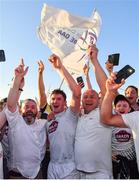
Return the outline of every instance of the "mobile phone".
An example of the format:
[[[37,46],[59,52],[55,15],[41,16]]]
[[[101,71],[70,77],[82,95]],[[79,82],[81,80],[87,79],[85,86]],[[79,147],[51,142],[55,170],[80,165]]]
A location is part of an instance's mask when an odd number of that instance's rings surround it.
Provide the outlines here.
[[[113,66],[115,66],[119,65],[119,60],[120,54],[118,53],[114,54],[112,54],[108,56],[108,59],[109,63],[113,64]]]
[[[4,50],[0,50],[0,62],[2,62],[6,61],[5,54]]]
[[[117,74],[117,76],[116,74],[117,79],[115,79],[115,81],[117,84],[121,83],[122,78],[123,79],[126,79],[135,72],[135,68],[134,70],[130,65],[127,65],[121,69]]]
[[[82,89],[84,86],[84,82],[82,76],[77,77],[76,79],[79,85],[80,83]]]

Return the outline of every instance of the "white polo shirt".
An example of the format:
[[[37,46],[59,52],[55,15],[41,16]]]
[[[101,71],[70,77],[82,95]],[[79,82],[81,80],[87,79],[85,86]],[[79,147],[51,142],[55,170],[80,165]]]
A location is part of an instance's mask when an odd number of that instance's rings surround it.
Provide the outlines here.
[[[10,156],[8,162],[8,166],[10,171],[11,170],[17,169],[24,177],[31,178],[35,178],[37,175],[40,169],[40,165],[42,160],[43,160],[46,148],[46,120],[36,119],[34,123],[30,125],[28,125],[20,114],[17,107],[17,110],[13,113],[8,110],[6,107],[5,112],[9,126],[8,134],[9,142],[9,146]]]
[[[126,114],[123,114],[122,117],[124,121],[124,122],[127,126],[131,128],[133,135],[135,146],[136,153],[137,159],[138,169],[139,171],[139,111],[134,111],[134,112]]]
[[[111,127],[108,127],[100,123],[100,112],[99,108],[96,108],[96,109],[87,114],[85,114],[79,118],[76,131],[75,142],[75,160],[77,167],[78,170],[90,173],[96,172],[100,172],[107,173],[110,177],[112,174],[112,170],[111,149],[111,137],[112,131]]]

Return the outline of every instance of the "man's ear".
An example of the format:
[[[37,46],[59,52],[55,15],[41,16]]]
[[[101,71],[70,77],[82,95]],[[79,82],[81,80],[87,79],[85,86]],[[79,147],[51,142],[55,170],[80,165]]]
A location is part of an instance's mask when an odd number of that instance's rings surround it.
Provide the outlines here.
[[[65,100],[65,111],[67,108],[67,100]]]

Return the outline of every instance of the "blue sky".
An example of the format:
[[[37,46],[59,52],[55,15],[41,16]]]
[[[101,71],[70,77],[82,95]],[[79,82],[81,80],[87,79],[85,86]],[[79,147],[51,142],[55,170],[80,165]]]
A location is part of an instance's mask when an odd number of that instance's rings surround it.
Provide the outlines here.
[[[127,64],[131,65],[136,71],[126,82],[126,84],[122,87],[121,92],[122,94],[125,87],[130,84],[134,85],[139,87],[139,0],[49,0],[45,1],[39,0],[0,0],[0,49],[5,49],[6,58],[6,62],[0,63],[0,98],[7,96],[9,89],[8,85],[11,81],[13,74],[13,69],[17,66],[19,62],[21,57],[24,57],[25,65],[29,66],[29,71],[26,77],[26,82],[23,93],[21,97],[23,99],[28,97],[33,98],[37,96],[37,60],[41,59],[44,61],[45,67],[44,78],[46,89],[52,90],[59,87],[61,80],[58,74],[53,70],[51,66],[47,60],[52,51],[45,45],[41,42],[37,35],[37,28],[40,23],[40,15],[43,3],[59,8],[64,9],[75,15],[89,17],[92,13],[93,9],[96,8],[100,14],[102,19],[102,23],[101,32],[98,39],[97,44],[99,51],[98,57],[101,64],[105,69],[105,62],[107,59],[108,54],[116,53],[120,53],[120,62],[119,66],[114,69],[117,71]],[[90,74],[93,88],[98,89],[97,84],[95,80],[92,68]],[[69,93],[63,84],[63,89],[68,93]]]

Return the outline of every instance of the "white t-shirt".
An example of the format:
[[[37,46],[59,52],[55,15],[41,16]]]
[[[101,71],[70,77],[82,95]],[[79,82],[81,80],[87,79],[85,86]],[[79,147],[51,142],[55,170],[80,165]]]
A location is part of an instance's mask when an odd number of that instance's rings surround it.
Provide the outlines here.
[[[132,132],[132,130],[128,128],[121,128],[113,127],[112,130],[112,153],[114,153],[116,155],[120,155],[125,157],[130,160],[134,160],[136,157],[134,142]]]
[[[112,130],[112,152],[116,155],[120,155],[125,157],[130,160],[134,160],[136,157],[134,142],[132,133],[131,129],[127,128],[118,128],[114,127]]]
[[[126,114],[123,114],[122,117],[124,121],[124,122],[127,126],[131,128],[133,135],[135,146],[136,154],[137,158],[138,170],[139,168],[139,111],[136,111],[134,112]]]
[[[112,170],[111,149],[111,135],[112,131],[111,128],[101,124],[100,121],[100,112],[99,108],[96,108],[96,109],[92,111],[88,114],[85,114],[79,118],[76,131],[75,142],[75,160],[77,167],[78,170],[86,172],[96,172],[98,171],[107,173],[110,175],[112,174]]]
[[[52,178],[62,178],[68,176],[74,169],[75,171],[75,165],[74,150],[75,134],[77,123],[77,115],[76,115],[72,112],[70,108],[67,109],[67,110],[56,115],[54,120],[48,122],[47,127],[48,134],[50,145],[50,159],[51,167],[53,166],[53,171],[47,173],[51,175],[49,176]],[[49,171],[52,168],[49,168],[48,170]]]
[[[10,156],[9,154],[8,165],[9,169],[12,170],[17,169],[24,177],[31,178],[35,178],[37,175],[40,169],[40,164],[44,157],[46,148],[46,120],[36,119],[34,123],[30,125],[26,124],[25,120],[23,118],[19,113],[18,109],[13,113],[8,110],[6,107],[5,112],[9,126],[8,132],[9,146]]]

